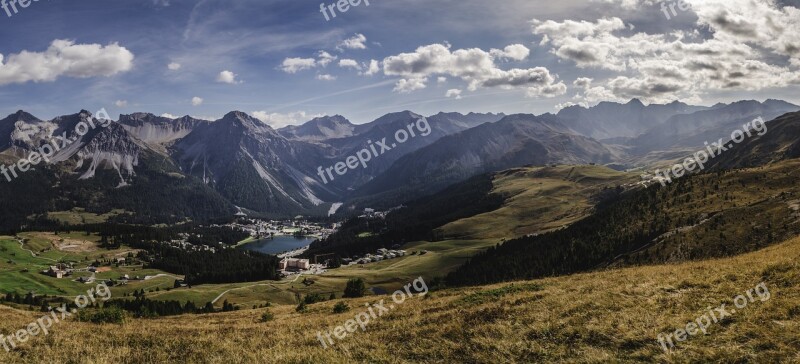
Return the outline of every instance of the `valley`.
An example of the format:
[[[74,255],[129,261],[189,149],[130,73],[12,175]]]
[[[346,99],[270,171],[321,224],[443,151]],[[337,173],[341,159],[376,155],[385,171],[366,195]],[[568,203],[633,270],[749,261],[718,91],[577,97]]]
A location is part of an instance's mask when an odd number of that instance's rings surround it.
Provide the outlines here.
[[[767,361],[796,360],[800,288],[800,240],[794,238],[753,253],[715,260],[608,270],[571,276],[433,291],[424,298],[410,300],[370,325],[367,333],[359,331],[330,349],[324,349],[314,334],[321,328],[335,326],[352,317],[352,313],[332,313],[333,304],[344,301],[353,308],[375,301],[376,296],[311,304],[302,314],[289,305],[191,317],[172,317],[144,320],[132,320],[122,325],[67,322],[47,336],[22,344],[21,350],[10,353],[0,350],[0,360],[7,363],[24,363],[32,361],[68,361],[87,350],[95,350],[95,363],[168,361],[201,362],[211,361],[248,362],[323,361],[341,363],[362,359],[380,362],[412,362],[427,358],[449,361],[491,361],[501,356],[509,361],[598,362],[613,360],[640,362],[734,361],[755,356]],[[732,304],[733,297],[762,281],[772,294],[769,301],[759,302],[709,330],[710,335],[695,337],[680,344],[671,354],[664,353],[656,339],[658,334],[679,327],[706,311],[708,305]],[[4,318],[0,328],[6,332],[19,328],[36,318],[38,314],[0,305]],[[259,317],[269,311],[275,318],[263,323]],[[44,341],[58,344],[58,350],[50,350]],[[466,344],[475,350],[457,350]],[[104,350],[113,344],[116,350]]]
[[[120,117],[122,127],[109,127],[139,149],[139,162],[130,174],[96,159],[88,179],[80,152],[46,168],[37,168],[13,184],[0,185],[11,196],[58,181],[41,199],[23,201],[6,200],[7,236],[0,237],[0,285],[10,311],[23,317],[26,310],[71,299],[98,280],[110,286],[112,299],[97,312],[120,308],[127,323],[107,327],[133,341],[132,328],[144,324],[174,339],[183,329],[215,336],[214,330],[175,324],[180,317],[229,323],[237,328],[267,329],[272,324],[256,319],[265,312],[301,327],[309,325],[329,326],[329,307],[336,301],[356,306],[360,301],[342,296],[353,279],[366,287],[366,300],[376,300],[422,276],[433,290],[430,297],[402,307],[452,317],[460,309],[465,324],[482,326],[511,342],[536,339],[544,344],[524,350],[508,347],[496,348],[519,360],[538,358],[569,361],[576,352],[562,345],[569,341],[583,346],[600,360],[610,355],[665,360],[658,347],[633,336],[598,342],[595,336],[618,324],[604,305],[587,305],[604,318],[594,332],[566,332],[562,322],[580,319],[566,302],[585,302],[571,296],[576,292],[585,295],[611,283],[620,289],[589,295],[595,300],[640,295],[662,302],[682,291],[690,298],[695,287],[710,288],[676,272],[722,259],[729,265],[748,254],[764,255],[776,249],[794,249],[799,232],[796,144],[797,113],[788,113],[769,122],[770,130],[719,155],[704,172],[688,175],[664,186],[642,178],[643,171],[685,158],[691,144],[678,144],[640,154],[631,140],[600,141],[579,134],[556,116],[439,114],[427,118],[432,135],[397,147],[400,153],[348,173],[327,186],[311,181],[315,160],[335,160],[360,148],[360,138],[374,138],[423,117],[409,112],[389,114],[370,127],[352,126],[342,117],[312,120],[305,127],[276,131],[245,114],[235,112],[216,122],[163,119],[141,114]],[[295,258],[322,261],[307,270],[276,270],[281,257],[272,256],[291,249]],[[437,351],[457,337],[481,345],[474,332],[443,327]],[[311,346],[297,360],[321,356],[310,337],[286,333],[295,347]],[[511,314],[529,317],[524,338],[504,332]],[[537,305],[558,305],[562,318],[554,322],[535,313]],[[719,272],[711,278],[731,290],[740,279]],[[726,355],[721,352],[700,352],[691,344],[681,350],[703,357]],[[707,134],[724,133],[728,122],[711,122]],[[768,107],[785,107],[767,103],[741,112],[743,119]],[[221,151],[207,149],[222,133],[228,135]],[[68,322],[65,332],[84,332],[86,323]],[[457,352],[435,352],[441,358],[467,360]],[[395,332],[379,323],[374,330],[394,339]],[[215,350],[246,357],[238,348],[224,346]],[[648,277],[634,285],[619,280],[626,276]],[[54,267],[70,272],[63,278],[47,275]],[[644,323],[647,331],[666,330],[665,324]],[[792,313],[791,301],[777,300],[782,309]],[[652,281],[668,270],[674,280]],[[785,263],[772,255],[771,261],[784,272]],[[290,235],[297,233],[312,236],[300,241]],[[169,361],[171,352],[152,352]],[[388,249],[405,253],[388,259]],[[486,317],[495,317],[503,323],[496,327]],[[270,231],[279,233],[276,241],[267,240]],[[784,356],[786,347],[775,347],[776,355]],[[86,114],[65,118],[74,123]],[[13,148],[5,151],[5,158],[13,158]],[[297,155],[322,158],[302,160]]]
[[[270,363],[401,364],[800,363],[800,6],[797,0],[609,0],[538,2],[526,0],[393,1],[323,0],[322,4],[288,0],[178,0],[76,1],[0,0],[8,10],[0,35],[0,364],[233,364]]]

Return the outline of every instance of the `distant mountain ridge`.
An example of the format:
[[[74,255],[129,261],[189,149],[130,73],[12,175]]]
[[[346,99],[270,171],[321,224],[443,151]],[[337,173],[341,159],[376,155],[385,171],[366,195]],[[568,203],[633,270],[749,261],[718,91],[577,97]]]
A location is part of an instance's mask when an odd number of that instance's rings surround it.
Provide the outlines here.
[[[566,125],[579,133],[599,140],[624,137],[635,137],[664,122],[675,115],[688,114],[709,109],[702,106],[692,106],[676,101],[667,105],[653,104],[645,106],[639,99],[632,99],[629,103],[623,104],[612,102],[603,102],[588,108],[576,105],[562,109],[556,114]]]
[[[401,191],[409,190],[421,193],[430,193],[454,183],[462,181],[474,175],[527,165],[543,165],[551,163],[574,163],[578,164],[607,163],[613,160],[613,152],[594,139],[576,134],[555,116],[550,114],[539,116],[519,114],[507,116],[497,122],[478,126],[443,138],[432,145],[421,149],[398,160],[391,168],[357,191],[358,196],[376,195],[394,190]]]
[[[45,121],[21,110],[0,120],[0,157],[8,163],[23,157],[51,138],[67,133],[76,141],[52,158],[58,162],[43,169],[55,172],[49,184],[56,185],[70,178],[70,187],[80,180],[95,186],[100,179],[108,191],[170,180],[180,188],[202,182],[207,188],[200,199],[226,199],[225,212],[237,207],[248,214],[278,216],[325,215],[332,204],[358,202],[368,205],[399,204],[412,195],[432,193],[475,175],[530,165],[565,164],[614,164],[635,165],[644,154],[675,153],[701,146],[704,140],[714,141],[759,115],[768,120],[800,107],[778,100],[746,101],[702,107],[676,102],[665,105],[645,105],[635,99],[625,104],[602,103],[591,108],[573,107],[562,110],[556,115],[452,113],[443,112],[427,117],[408,111],[389,113],[368,124],[355,125],[341,115],[319,117],[301,125],[275,130],[266,123],[236,110],[213,122],[186,116],[174,119],[147,113],[122,114],[111,126],[79,136],[74,134],[75,126],[92,115],[85,110]],[[430,126],[429,134],[412,138],[369,162],[367,168],[357,168],[327,184],[318,177],[318,168],[332,167],[377,141],[393,139],[395,132],[418,122]],[[750,158],[740,153],[720,166],[736,166],[738,161],[748,160],[752,163],[795,156],[796,137],[790,124],[782,122],[775,125],[787,124],[772,143],[778,147],[752,146],[749,153],[768,153],[766,157]],[[589,135],[614,137],[601,140]]]
[[[171,143],[186,136],[199,126],[211,122],[204,120],[196,119],[189,116],[173,119],[148,113],[136,113],[127,115],[120,115],[118,122],[130,133],[146,143],[153,145],[166,145]]]
[[[729,138],[731,132],[741,128],[743,124],[749,122],[758,117],[770,120],[787,113],[800,110],[800,106],[777,100],[767,100],[763,103],[752,100],[746,100],[724,105],[718,105],[713,109],[700,111],[695,113],[675,115],[663,123],[633,139],[630,143],[634,148],[634,153],[642,154],[652,151],[680,147],[692,147],[701,146],[705,142],[715,141],[719,138]]]
[[[355,135],[356,126],[339,114],[334,116],[327,116],[315,118],[307,123],[297,126],[288,126],[278,130],[279,133],[289,139],[307,141],[318,141],[348,137]]]

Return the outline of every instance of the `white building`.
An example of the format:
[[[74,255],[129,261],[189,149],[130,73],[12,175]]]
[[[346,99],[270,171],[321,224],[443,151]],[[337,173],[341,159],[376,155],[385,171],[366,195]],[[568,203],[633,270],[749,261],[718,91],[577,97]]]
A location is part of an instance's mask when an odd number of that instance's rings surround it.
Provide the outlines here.
[[[285,258],[280,261],[279,266],[280,270],[287,270],[292,269],[305,270],[310,269],[310,260],[306,259]]]

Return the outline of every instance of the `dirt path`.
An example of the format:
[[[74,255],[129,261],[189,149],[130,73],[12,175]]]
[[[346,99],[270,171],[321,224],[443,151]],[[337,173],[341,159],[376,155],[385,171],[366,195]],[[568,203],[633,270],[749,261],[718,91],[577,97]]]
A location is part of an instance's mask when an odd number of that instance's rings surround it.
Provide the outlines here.
[[[59,261],[49,258],[41,257],[36,254],[35,252],[24,247],[24,240],[18,237],[14,237],[20,245],[21,249],[30,253],[32,257],[33,257],[54,262],[58,262]]]
[[[291,281],[281,282],[279,283],[255,284],[247,286],[229,289],[223,292],[210,302],[214,304],[219,300],[225,295],[231,291],[236,290],[255,287],[260,286],[271,286],[278,289],[280,288],[275,285],[278,284],[287,284],[294,283],[304,274],[298,274],[296,278]]]

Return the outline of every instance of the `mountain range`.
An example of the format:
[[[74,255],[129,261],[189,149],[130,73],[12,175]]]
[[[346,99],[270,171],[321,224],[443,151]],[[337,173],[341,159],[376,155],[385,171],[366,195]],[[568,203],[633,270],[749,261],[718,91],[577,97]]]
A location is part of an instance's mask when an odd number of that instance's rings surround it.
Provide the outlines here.
[[[65,197],[61,203],[22,203],[25,216],[66,208],[123,209],[131,213],[141,213],[140,208],[155,211],[167,203],[173,205],[154,215],[157,220],[199,219],[239,212],[260,216],[326,215],[334,204],[345,203],[344,213],[363,206],[394,207],[415,194],[429,194],[478,174],[531,165],[566,164],[599,164],[640,167],[654,160],[671,159],[674,153],[702,146],[704,141],[716,141],[757,116],[769,120],[800,109],[797,105],[775,100],[738,102],[704,107],[675,102],[665,105],[645,105],[636,99],[624,104],[605,102],[589,108],[574,105],[555,114],[528,115],[438,113],[427,117],[408,111],[387,114],[369,123],[357,125],[339,115],[316,118],[302,125],[276,129],[245,113],[234,110],[215,122],[190,117],[168,118],[146,113],[122,115],[107,127],[94,129],[82,136],[75,133],[75,125],[92,117],[86,110],[44,121],[22,110],[0,120],[0,160],[8,166],[54,137],[66,134],[74,142],[51,158],[55,163],[32,168],[43,185],[60,186]],[[395,133],[423,120],[430,126],[430,134],[411,138],[370,161],[366,168],[356,168],[326,184],[318,177],[318,170],[341,163],[378,140],[393,141]],[[182,191],[174,196],[150,192],[126,202],[123,197],[146,186],[157,191]],[[0,189],[10,194],[23,190],[26,178],[0,183]],[[798,146],[787,139],[775,153],[795,153]],[[158,203],[144,198],[164,199]]]

